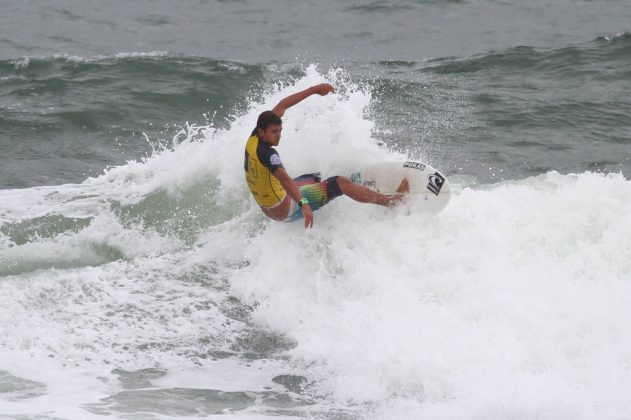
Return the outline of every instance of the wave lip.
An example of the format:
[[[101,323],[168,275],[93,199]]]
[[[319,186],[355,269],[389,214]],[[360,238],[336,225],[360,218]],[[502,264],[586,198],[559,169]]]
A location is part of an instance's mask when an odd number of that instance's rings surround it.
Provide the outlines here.
[[[631,49],[631,36],[628,32],[611,37],[605,36],[599,37],[590,42],[553,49],[548,49],[529,46],[517,46],[501,51],[484,53],[468,58],[456,59],[452,57],[429,60],[421,71],[446,74],[463,73],[473,73],[487,70],[519,72],[525,69],[561,78],[571,78],[602,71],[603,61],[620,64],[619,70],[625,70],[629,54],[625,54]],[[618,74],[622,77],[626,74],[624,71]]]
[[[503,73],[514,74],[525,72],[544,75],[562,80],[591,75],[602,75],[604,71],[619,70],[611,73],[621,80],[628,75],[626,71],[629,63],[628,59],[631,48],[631,33],[626,32],[613,35],[602,35],[588,42],[551,48],[529,45],[519,45],[500,50],[493,50],[463,57],[450,56],[431,58],[420,60],[383,60],[373,63],[377,67],[385,69],[389,75],[403,77],[407,74],[422,74],[453,75],[490,71],[499,75]],[[608,66],[602,65],[609,62]]]

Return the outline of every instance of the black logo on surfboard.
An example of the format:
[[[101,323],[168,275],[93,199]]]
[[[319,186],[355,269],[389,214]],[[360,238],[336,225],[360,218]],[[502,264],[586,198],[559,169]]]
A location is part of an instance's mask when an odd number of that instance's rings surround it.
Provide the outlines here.
[[[444,183],[445,179],[440,173],[436,172],[432,175],[428,175],[428,182],[427,189],[434,193],[435,195],[439,195],[439,193]]]
[[[378,192],[376,181],[372,180],[374,181],[365,181],[361,184],[365,187]]]

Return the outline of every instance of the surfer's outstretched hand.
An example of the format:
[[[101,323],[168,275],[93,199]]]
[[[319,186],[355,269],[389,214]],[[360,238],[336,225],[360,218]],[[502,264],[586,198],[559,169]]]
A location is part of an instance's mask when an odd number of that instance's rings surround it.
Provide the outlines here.
[[[309,205],[306,205],[302,207],[302,211],[304,219],[304,223],[305,229],[314,227],[313,226],[313,213]]]
[[[322,96],[324,96],[330,93],[334,93],[335,92],[335,88],[330,84],[326,83],[321,83],[323,84],[316,85],[312,87],[313,91],[318,94]]]

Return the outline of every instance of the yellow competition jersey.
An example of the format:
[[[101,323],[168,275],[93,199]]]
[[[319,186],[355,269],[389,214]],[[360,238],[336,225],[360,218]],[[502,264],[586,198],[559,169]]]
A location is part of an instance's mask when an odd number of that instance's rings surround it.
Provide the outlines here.
[[[286,192],[278,180],[273,174],[279,168],[283,168],[280,158],[275,149],[261,141],[254,133],[248,138],[245,149],[245,160],[244,165],[246,181],[250,190],[256,201],[260,206],[269,208],[278,205],[286,197]]]

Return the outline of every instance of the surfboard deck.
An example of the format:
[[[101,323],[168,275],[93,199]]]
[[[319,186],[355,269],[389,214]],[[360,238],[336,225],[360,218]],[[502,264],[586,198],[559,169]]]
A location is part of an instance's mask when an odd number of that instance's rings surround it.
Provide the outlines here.
[[[427,164],[414,161],[393,161],[389,162],[379,162],[369,165],[350,175],[349,179],[353,182],[382,193],[395,193],[403,179],[407,179],[409,184],[409,196],[424,212],[437,213],[443,210],[450,200],[450,188],[446,177],[436,169]]]

